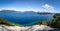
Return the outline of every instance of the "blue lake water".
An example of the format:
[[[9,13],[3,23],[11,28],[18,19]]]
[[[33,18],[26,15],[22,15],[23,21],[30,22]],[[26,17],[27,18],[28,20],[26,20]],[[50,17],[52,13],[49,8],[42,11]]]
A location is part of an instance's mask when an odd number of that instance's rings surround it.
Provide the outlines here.
[[[43,20],[48,21],[53,19],[53,14],[49,14],[43,15],[43,14],[31,13],[19,12],[0,12],[0,17],[4,18],[5,19],[6,19],[12,23],[14,23],[26,26],[32,25]]]

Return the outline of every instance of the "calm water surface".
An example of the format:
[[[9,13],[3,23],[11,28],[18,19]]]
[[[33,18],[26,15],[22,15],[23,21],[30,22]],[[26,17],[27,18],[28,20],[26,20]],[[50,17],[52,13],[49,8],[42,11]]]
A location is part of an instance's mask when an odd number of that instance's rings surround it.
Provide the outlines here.
[[[32,25],[43,20],[48,21],[53,19],[53,14],[49,14],[43,15],[43,14],[31,13],[19,12],[0,12],[0,17],[1,17],[8,20],[9,21],[13,23],[21,24],[22,25],[27,26]]]

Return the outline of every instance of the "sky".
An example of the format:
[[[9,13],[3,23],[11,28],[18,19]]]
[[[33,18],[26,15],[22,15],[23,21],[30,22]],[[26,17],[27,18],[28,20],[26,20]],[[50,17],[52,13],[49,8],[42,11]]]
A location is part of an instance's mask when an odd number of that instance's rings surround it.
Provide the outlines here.
[[[11,10],[22,11],[22,12],[25,11],[29,11],[42,12],[60,12],[60,0],[0,0],[0,10],[5,10],[3,9],[7,10]]]

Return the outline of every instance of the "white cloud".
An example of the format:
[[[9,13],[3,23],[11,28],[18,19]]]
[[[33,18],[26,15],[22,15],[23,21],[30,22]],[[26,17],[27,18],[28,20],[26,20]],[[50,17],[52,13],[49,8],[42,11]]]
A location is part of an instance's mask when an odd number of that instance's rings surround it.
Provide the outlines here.
[[[49,12],[56,12],[54,7],[48,4],[44,4],[42,7],[44,8],[44,11]]]
[[[1,10],[1,9],[0,8],[0,10]]]

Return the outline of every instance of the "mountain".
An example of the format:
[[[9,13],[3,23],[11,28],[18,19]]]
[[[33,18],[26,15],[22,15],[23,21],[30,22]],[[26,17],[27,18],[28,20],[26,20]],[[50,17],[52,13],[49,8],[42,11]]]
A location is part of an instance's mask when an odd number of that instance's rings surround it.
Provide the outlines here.
[[[29,11],[25,11],[21,13],[32,13],[43,14],[53,14],[50,12],[39,12]],[[1,10],[0,12],[21,12],[21,11],[9,10]]]
[[[45,14],[43,15],[50,14],[54,14],[50,12],[37,12],[37,14]]]
[[[15,10],[1,10],[0,12],[15,12]]]

